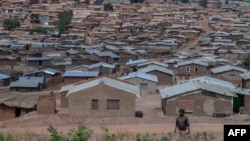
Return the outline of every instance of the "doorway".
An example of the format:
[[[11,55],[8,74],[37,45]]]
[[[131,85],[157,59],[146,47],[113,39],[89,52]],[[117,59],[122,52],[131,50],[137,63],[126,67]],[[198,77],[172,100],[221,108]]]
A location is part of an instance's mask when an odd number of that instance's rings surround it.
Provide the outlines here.
[[[21,114],[21,108],[16,108],[15,111],[15,117],[19,117]]]

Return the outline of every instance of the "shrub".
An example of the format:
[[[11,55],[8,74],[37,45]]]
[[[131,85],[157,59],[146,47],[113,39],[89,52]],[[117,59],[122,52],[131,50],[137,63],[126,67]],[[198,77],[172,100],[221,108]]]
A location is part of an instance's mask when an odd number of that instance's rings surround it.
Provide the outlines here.
[[[90,137],[92,133],[93,135],[93,131],[85,126],[81,125],[79,125],[77,129],[78,130],[74,130],[73,128],[72,133],[72,137],[71,141],[87,141]]]
[[[105,4],[104,5],[104,10],[107,11],[114,11],[113,6],[111,3],[107,3]]]
[[[3,26],[5,29],[6,30],[11,31],[9,30],[13,30],[21,26],[21,25],[18,19],[16,18],[7,18],[9,19],[5,19],[3,22]]]
[[[116,141],[116,138],[114,134],[110,135],[109,136],[109,132],[108,128],[104,127],[102,127],[103,132],[104,130],[103,141]]]
[[[50,135],[49,141],[66,141],[65,137],[61,136],[63,135],[58,135],[60,134],[56,131],[58,130],[52,126],[50,126],[46,129],[49,131]]]

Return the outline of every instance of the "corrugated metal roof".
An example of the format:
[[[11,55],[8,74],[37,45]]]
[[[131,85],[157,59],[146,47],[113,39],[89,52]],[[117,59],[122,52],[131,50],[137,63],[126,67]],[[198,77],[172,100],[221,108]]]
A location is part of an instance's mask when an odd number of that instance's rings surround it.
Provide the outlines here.
[[[210,84],[202,82],[196,81],[198,80],[192,80],[194,81],[189,81],[185,83],[181,84],[178,84],[171,87],[167,87],[163,89],[160,89],[160,93],[162,98],[168,98],[191,92],[201,90],[212,92],[217,93],[215,94],[220,94],[225,96],[236,97],[235,93],[230,90],[232,89],[225,87],[223,87],[218,85]]]
[[[25,59],[28,61],[48,61],[51,60],[47,57],[26,57]]]
[[[230,82],[221,80],[219,79],[214,78],[206,76],[201,76],[203,77],[199,77],[189,80],[190,81],[197,80],[197,81],[210,84],[218,85],[223,87],[232,88],[236,88],[236,86]]]
[[[37,88],[39,84],[40,83],[34,82],[21,82],[17,81],[15,82],[11,82],[11,84],[9,86],[10,88],[17,87],[32,88]]]
[[[59,73],[61,72],[55,69],[47,68],[44,69],[38,70],[38,72],[42,72],[53,75],[57,73]]]
[[[69,84],[69,85],[62,86],[60,90],[59,89],[59,93],[65,92],[70,90],[70,89],[74,87],[74,85],[73,84]]]
[[[138,86],[133,85],[117,80],[106,77],[102,77],[102,78],[89,81],[86,82],[81,84],[75,85],[71,87],[72,86],[69,86],[69,90],[67,94],[67,96],[68,96],[72,93],[80,91],[94,86],[98,85],[102,83],[111,87],[113,87],[130,93],[134,94],[138,97],[140,97],[140,90]]]
[[[248,71],[242,74],[239,75],[245,80],[250,79],[250,71]]]
[[[139,78],[155,82],[157,83],[158,81],[158,77],[154,75],[144,73],[140,72],[134,72],[130,73],[126,76],[119,77],[119,79],[124,80],[130,79],[133,78]]]
[[[43,84],[44,82],[44,77],[19,77],[18,82],[32,82],[30,83],[34,82]]]
[[[3,80],[9,78],[11,77],[4,74],[0,74],[0,80]]]
[[[243,68],[233,66],[229,65],[224,65],[226,66],[222,66],[211,69],[212,72],[215,73],[220,73],[229,71],[233,70],[238,71],[244,73],[248,71],[249,70],[247,70]]]
[[[144,59],[139,59],[141,60],[137,60],[126,62],[126,65],[135,65],[146,62],[148,61]]]
[[[153,62],[148,62],[136,65],[139,67],[152,64],[155,65],[161,66],[164,67],[168,67],[168,65],[160,62],[151,61]]]
[[[156,71],[154,70],[158,71],[172,75],[174,75],[174,74],[173,70],[168,69],[164,67],[158,66],[149,66],[145,68],[143,68],[138,70],[138,72],[147,73],[152,71]]]
[[[119,58],[119,56],[111,52],[94,52],[97,56],[104,57],[118,58]]]
[[[199,65],[207,67],[209,66],[209,64],[205,62],[203,62],[199,60],[188,60],[190,61],[185,61],[177,63],[176,67],[188,65],[193,64]]]
[[[162,98],[167,98],[172,97],[177,95],[186,93],[198,90],[199,88],[190,81],[182,84],[178,84],[170,87],[163,88],[165,89],[160,89],[160,93]]]
[[[100,67],[103,66],[101,67],[111,68],[115,68],[115,66],[117,65],[113,64],[114,65],[102,62],[94,64],[87,66],[88,65],[84,65],[86,66],[90,69],[94,69],[95,68]]]
[[[95,71],[82,71],[72,70],[68,70],[70,71],[66,71],[63,75],[63,77],[97,77],[99,74],[99,72]]]

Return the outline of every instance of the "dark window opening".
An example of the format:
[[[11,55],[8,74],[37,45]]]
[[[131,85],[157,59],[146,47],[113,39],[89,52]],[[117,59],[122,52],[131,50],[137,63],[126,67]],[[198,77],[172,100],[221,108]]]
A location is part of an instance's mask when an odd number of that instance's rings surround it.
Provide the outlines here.
[[[110,110],[119,110],[120,108],[120,100],[107,100],[107,109]]]
[[[15,117],[19,117],[21,114],[21,108],[16,108],[15,111]]]
[[[195,67],[195,72],[198,72],[198,67]]]
[[[98,109],[99,108],[99,104],[98,100],[94,99],[92,101],[92,109]]]

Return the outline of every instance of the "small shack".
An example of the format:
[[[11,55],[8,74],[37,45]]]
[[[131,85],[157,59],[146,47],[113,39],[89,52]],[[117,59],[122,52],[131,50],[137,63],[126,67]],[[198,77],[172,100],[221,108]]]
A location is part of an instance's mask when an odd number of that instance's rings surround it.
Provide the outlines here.
[[[31,111],[35,111],[36,102],[37,102],[38,95],[33,94],[29,94],[11,93],[3,93],[5,94],[0,94],[0,121],[2,121],[12,119],[18,117]]]

